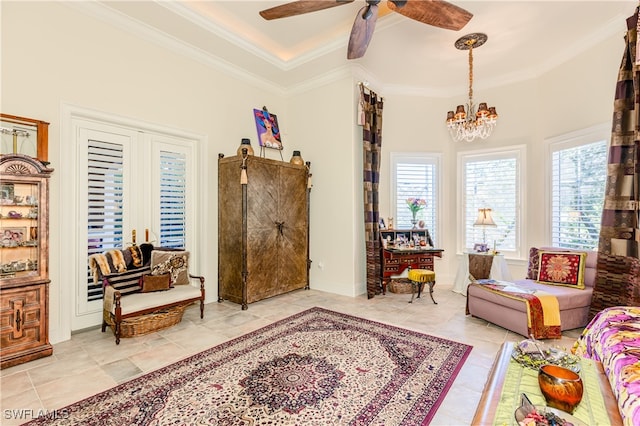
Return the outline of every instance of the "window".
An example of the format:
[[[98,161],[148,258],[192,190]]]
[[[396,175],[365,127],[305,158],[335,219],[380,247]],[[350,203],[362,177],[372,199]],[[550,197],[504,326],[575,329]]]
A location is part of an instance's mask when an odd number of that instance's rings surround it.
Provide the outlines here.
[[[164,247],[184,249],[186,236],[186,156],[180,153],[161,151],[160,156],[160,245]]]
[[[94,283],[88,267],[87,256],[133,244],[133,231],[136,231],[137,243],[145,242],[147,235],[151,243],[168,247],[181,248],[197,253],[201,243],[201,217],[197,217],[199,202],[197,153],[204,140],[203,136],[71,106],[64,106],[64,139],[72,142],[63,145],[62,185],[61,203],[66,206],[62,220],[65,235],[63,251],[73,264],[61,273],[64,290],[70,297],[63,300],[63,310],[73,312],[69,325],[71,331],[98,325],[102,318],[102,283]],[[199,257],[193,254],[190,258],[190,267],[197,269]]]
[[[123,203],[124,197],[123,166],[123,145],[97,140],[91,136],[87,141],[87,150],[88,154],[87,163],[87,231],[88,255],[99,253],[109,249],[119,248],[123,246]],[[87,301],[102,299],[102,282],[94,283],[91,273],[87,269]]]
[[[550,144],[551,166],[552,166],[550,195],[551,199],[550,218],[551,230],[551,244],[556,247],[575,249],[595,250],[598,246],[607,170],[607,137],[603,128],[594,128],[552,139]]]
[[[521,179],[524,160],[525,146],[517,146],[498,151],[466,152],[458,155],[461,188],[459,189],[460,203],[459,216],[460,238],[459,249],[471,249],[478,243],[486,243],[491,250],[495,246],[499,251],[520,258],[521,248]],[[473,226],[479,215],[479,209],[490,208],[496,227]]]
[[[407,199],[412,198],[425,199],[426,207],[417,213],[416,219],[424,221],[424,226],[429,232],[435,245],[438,246],[438,224],[437,213],[438,201],[439,169],[440,159],[439,155],[429,154],[391,153],[391,168],[392,172],[391,199],[394,206],[391,211],[395,211],[394,222],[394,227],[400,229],[409,229],[413,227],[412,221],[412,214],[407,204]]]

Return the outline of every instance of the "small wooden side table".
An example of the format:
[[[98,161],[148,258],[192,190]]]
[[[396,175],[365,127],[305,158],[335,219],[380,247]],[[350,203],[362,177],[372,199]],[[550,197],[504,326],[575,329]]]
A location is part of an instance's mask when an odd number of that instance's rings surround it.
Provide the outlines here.
[[[513,349],[513,342],[504,342],[495,360],[484,387],[483,392],[471,424],[475,426],[480,425],[493,425],[495,416],[502,392],[507,370],[510,362]],[[622,421],[618,408],[617,402],[613,394],[601,363],[596,362],[598,380],[605,405],[610,421],[609,425],[623,425]]]

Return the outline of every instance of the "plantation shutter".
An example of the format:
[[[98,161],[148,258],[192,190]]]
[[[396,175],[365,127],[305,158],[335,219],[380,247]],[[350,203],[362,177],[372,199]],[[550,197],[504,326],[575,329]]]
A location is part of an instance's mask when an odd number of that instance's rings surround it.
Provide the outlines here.
[[[175,248],[184,248],[186,240],[186,174],[187,170],[186,156],[182,153],[171,152],[162,150],[160,153],[160,245],[164,247]]]
[[[436,199],[437,191],[436,178],[437,168],[435,162],[426,160],[420,161],[404,161],[400,158],[396,163],[395,167],[396,193],[396,220],[395,227],[399,229],[409,229],[413,226],[411,222],[412,214],[407,204],[407,198],[418,198],[426,200],[426,207],[417,214],[416,218],[425,222],[425,227],[429,232],[434,242],[437,241],[436,212]]]
[[[496,248],[502,251],[518,251],[518,218],[519,196],[518,192],[519,184],[519,160],[517,156],[512,154],[502,155],[489,154],[464,160],[464,187],[463,191],[464,205],[465,247],[470,249],[477,243],[485,243],[492,249],[495,241]],[[478,216],[478,210],[482,208],[491,208],[494,221],[498,227],[477,227],[473,225]],[[486,233],[486,241],[483,241],[483,233]]]
[[[124,182],[123,145],[90,139],[88,139],[88,179],[87,186],[88,208],[88,240],[88,255],[101,253],[107,250],[123,247],[123,216]],[[87,301],[98,300],[102,298],[102,282],[94,283],[89,270],[87,280],[88,286]]]
[[[604,199],[604,192],[606,179],[607,145],[606,140],[564,149],[559,149],[552,152],[552,185],[551,238],[553,246],[574,249],[594,250],[598,247],[601,217]]]

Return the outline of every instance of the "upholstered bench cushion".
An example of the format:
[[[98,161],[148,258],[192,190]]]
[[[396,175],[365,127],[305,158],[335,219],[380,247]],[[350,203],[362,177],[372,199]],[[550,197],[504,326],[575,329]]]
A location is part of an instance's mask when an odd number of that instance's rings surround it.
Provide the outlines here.
[[[166,291],[161,291],[149,293],[134,293],[123,296],[121,308],[123,317],[128,314],[183,301],[191,299],[196,299],[200,297],[201,293],[200,289],[189,284],[176,286]],[[113,290],[108,287],[105,293],[106,300],[113,300]],[[115,315],[115,305],[111,302],[109,308],[111,313]]]
[[[430,270],[422,269],[412,269],[408,271],[408,279],[415,282],[430,282],[435,281],[435,272]]]

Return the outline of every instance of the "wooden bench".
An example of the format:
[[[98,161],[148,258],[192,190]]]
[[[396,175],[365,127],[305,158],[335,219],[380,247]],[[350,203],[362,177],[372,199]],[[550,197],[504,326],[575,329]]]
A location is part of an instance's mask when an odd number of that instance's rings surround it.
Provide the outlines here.
[[[198,301],[200,302],[200,318],[204,318],[205,278],[188,273],[188,265],[189,251],[166,249],[161,247],[155,248],[150,244],[146,243],[139,246],[129,247],[122,250],[111,250],[107,252],[90,256],[89,263],[95,282],[103,282],[103,312],[102,333],[109,326],[113,329],[118,345],[121,337],[134,337],[166,328],[179,323],[186,307]],[[162,289],[157,291],[142,292],[142,280],[145,275],[163,275],[167,278]]]

